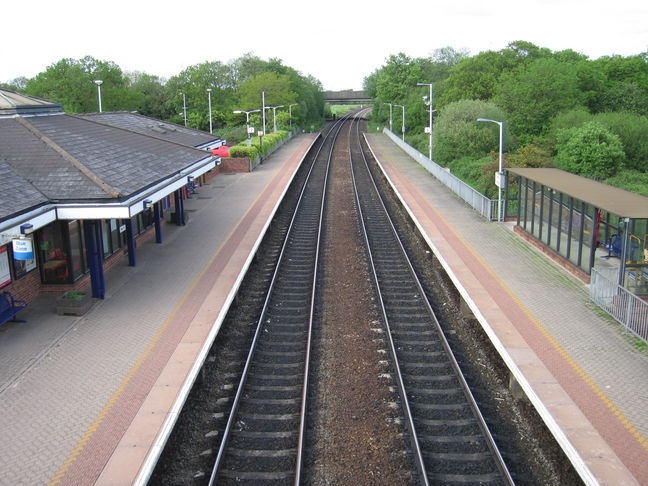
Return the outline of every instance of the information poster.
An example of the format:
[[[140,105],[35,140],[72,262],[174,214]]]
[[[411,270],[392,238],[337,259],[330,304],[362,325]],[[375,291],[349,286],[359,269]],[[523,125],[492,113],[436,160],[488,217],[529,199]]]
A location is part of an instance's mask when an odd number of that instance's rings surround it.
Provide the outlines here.
[[[8,250],[8,245],[0,246],[0,288],[11,282],[11,275],[10,270]]]

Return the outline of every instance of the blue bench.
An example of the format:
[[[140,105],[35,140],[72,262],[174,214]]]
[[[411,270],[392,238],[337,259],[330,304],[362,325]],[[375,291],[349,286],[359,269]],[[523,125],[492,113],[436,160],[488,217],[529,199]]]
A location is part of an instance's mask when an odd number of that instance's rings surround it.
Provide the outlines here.
[[[1,325],[11,320],[15,320],[15,316],[22,310],[27,307],[27,303],[25,301],[14,299],[13,295],[9,292],[5,291],[0,296],[0,325]]]
[[[608,251],[608,255],[601,258],[607,258],[616,257],[620,258],[622,249],[621,250],[622,241],[621,237],[617,234],[613,234],[608,241],[603,245]]]

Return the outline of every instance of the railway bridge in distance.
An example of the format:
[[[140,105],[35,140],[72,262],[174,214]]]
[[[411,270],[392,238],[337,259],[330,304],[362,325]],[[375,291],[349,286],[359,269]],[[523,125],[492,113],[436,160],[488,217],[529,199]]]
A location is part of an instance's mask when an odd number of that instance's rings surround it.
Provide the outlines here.
[[[367,105],[371,103],[371,99],[366,91],[344,90],[342,91],[325,91],[325,101],[330,104],[335,105],[343,104],[356,105]]]

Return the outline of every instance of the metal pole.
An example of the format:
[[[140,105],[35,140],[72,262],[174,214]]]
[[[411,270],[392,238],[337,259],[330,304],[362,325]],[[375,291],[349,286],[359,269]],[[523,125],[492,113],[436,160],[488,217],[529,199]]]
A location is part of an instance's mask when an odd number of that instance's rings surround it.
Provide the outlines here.
[[[262,99],[263,125],[263,135],[267,134],[266,133],[266,117],[265,108],[266,110],[265,101],[265,93],[266,92],[262,91]]]
[[[503,161],[503,123],[499,121],[499,128],[500,132],[499,141],[499,164],[500,182],[498,186],[498,221],[502,221],[502,209],[501,211],[502,203],[502,193]]]
[[[181,93],[183,98],[183,110],[184,124],[185,128],[187,125],[187,121],[186,102],[186,98],[185,93]]]
[[[211,88],[209,88],[207,89],[208,95],[209,117],[210,134],[213,134],[212,125],[212,119],[211,100]]]

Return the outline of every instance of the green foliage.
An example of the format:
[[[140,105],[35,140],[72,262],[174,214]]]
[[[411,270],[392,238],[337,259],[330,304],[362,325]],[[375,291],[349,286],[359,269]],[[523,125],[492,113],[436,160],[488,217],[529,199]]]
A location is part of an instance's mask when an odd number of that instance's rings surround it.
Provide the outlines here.
[[[98,91],[94,81],[98,79],[103,81],[101,87],[103,111],[116,110],[134,110],[138,101],[132,97],[127,87],[127,80],[118,66],[111,61],[101,61],[88,56],[80,60],[68,59],[63,59],[50,66],[43,72],[28,81],[25,87],[25,93],[61,103],[65,111],[75,113],[94,112],[98,111]]]
[[[648,118],[631,113],[617,113],[600,113],[594,116],[594,120],[618,136],[622,144],[626,156],[625,165],[626,169],[633,169],[645,172],[648,172]]]
[[[507,155],[505,165],[508,167],[535,168],[545,168],[553,166],[552,149],[547,141],[537,139],[532,142],[520,148],[513,154]]]
[[[604,179],[613,176],[619,169],[625,156],[620,138],[598,123],[594,122],[587,122],[580,127],[562,130],[558,133],[557,154],[556,160],[558,167],[573,173],[598,180]]]
[[[420,64],[413,59],[400,52],[398,55],[391,55],[387,60],[386,65],[381,68],[376,83],[376,97],[387,102],[397,103],[401,104],[407,97],[410,91],[422,78],[423,74]]]
[[[616,175],[604,180],[603,182],[610,185],[638,194],[648,197],[648,173],[635,170],[626,170],[628,169],[619,171]]]
[[[499,129],[497,125],[492,123],[481,123],[476,120],[481,117],[502,121],[507,120],[504,112],[492,103],[476,100],[462,100],[447,105],[436,120],[434,130],[434,160],[443,164],[449,164],[454,160],[466,157],[480,158],[492,151],[499,151]],[[505,135],[505,147],[511,139]]]
[[[492,158],[489,156],[476,158],[474,157],[463,157],[452,161],[448,166],[452,174],[458,177],[476,190],[482,193],[486,193],[487,182],[483,172],[485,166],[492,163]]]
[[[574,108],[582,105],[582,95],[578,88],[578,77],[570,64],[547,58],[541,58],[535,60],[524,68],[509,72],[502,75],[493,100],[508,113],[513,134],[524,142],[530,141],[533,136],[541,135],[546,133],[551,119],[560,112]]]
[[[241,145],[231,146],[229,152],[230,157],[243,157],[241,158],[247,157],[251,159],[255,159],[259,154],[257,147],[253,146]]]

